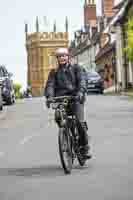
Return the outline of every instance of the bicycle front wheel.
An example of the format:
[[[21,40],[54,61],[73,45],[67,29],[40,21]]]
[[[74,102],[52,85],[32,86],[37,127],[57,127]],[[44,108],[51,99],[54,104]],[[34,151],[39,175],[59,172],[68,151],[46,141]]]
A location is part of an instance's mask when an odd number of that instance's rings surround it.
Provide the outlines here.
[[[69,129],[65,128],[60,128],[59,131],[58,139],[59,147],[59,153],[62,166],[64,170],[65,174],[70,174],[72,169],[72,154],[71,145],[71,141],[69,133]]]

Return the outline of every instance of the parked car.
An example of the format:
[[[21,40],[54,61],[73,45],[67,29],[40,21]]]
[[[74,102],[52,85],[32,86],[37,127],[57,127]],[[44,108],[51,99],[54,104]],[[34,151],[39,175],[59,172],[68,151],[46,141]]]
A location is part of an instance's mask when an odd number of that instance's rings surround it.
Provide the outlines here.
[[[0,86],[0,111],[3,110],[3,102],[2,95],[1,84]]]
[[[15,104],[15,95],[13,87],[13,82],[11,78],[12,74],[8,72],[6,68],[4,67],[6,66],[0,66],[0,81],[2,86],[1,87],[2,91],[2,95],[3,101],[7,103],[9,105],[13,104],[14,102]]]
[[[101,94],[103,94],[104,88],[104,82],[101,76],[95,71],[88,71],[87,73],[86,71],[86,75],[87,89],[87,94],[90,92],[97,92]]]

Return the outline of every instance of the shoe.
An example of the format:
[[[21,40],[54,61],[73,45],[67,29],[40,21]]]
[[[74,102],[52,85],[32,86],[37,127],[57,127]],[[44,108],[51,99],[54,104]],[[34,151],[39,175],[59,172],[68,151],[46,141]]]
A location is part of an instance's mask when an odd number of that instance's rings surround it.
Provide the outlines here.
[[[92,158],[92,154],[89,152],[89,148],[90,149],[88,145],[84,146],[83,145],[80,149],[80,152],[82,156],[86,159],[91,159]]]
[[[88,152],[87,154],[82,154],[83,156],[83,158],[87,160],[87,159],[91,159],[92,158],[92,154]]]

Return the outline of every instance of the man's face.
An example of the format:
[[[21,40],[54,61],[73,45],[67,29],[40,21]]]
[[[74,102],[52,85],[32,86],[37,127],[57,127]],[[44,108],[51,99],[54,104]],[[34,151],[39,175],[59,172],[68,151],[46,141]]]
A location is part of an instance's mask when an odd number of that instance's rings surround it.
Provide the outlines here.
[[[69,56],[64,54],[57,56],[58,63],[63,65],[64,64],[68,63],[69,59]]]

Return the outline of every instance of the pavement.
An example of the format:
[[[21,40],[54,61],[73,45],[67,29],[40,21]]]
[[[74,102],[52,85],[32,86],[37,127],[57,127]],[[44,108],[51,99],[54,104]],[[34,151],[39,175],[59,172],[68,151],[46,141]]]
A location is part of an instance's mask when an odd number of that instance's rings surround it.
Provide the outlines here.
[[[133,97],[133,90],[122,91],[118,93],[118,91],[116,94],[115,90],[115,86],[111,86],[113,87],[110,87],[104,90],[104,94],[118,95],[126,96]]]

